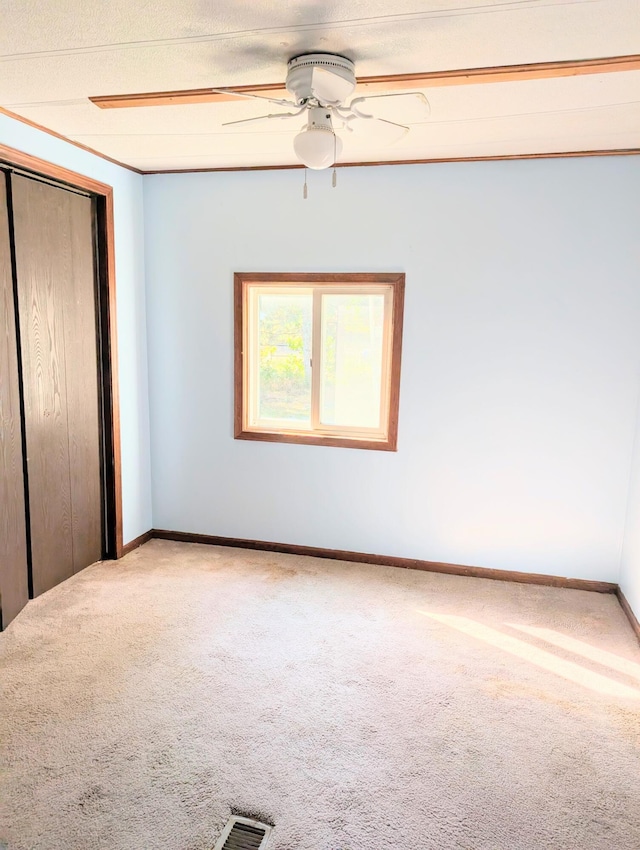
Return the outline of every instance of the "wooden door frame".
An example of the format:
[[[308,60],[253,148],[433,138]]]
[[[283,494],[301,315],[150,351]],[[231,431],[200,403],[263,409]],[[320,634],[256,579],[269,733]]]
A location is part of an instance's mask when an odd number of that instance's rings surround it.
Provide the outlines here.
[[[10,147],[0,144],[0,164],[30,172],[36,177],[52,180],[89,193],[96,198],[98,256],[97,260],[99,309],[103,324],[100,355],[100,371],[101,391],[104,402],[103,411],[104,421],[109,431],[104,454],[104,473],[106,477],[106,498],[111,502],[106,515],[111,518],[105,534],[114,551],[108,554],[118,560],[123,554],[121,451],[116,312],[116,296],[113,187],[86,176]]]

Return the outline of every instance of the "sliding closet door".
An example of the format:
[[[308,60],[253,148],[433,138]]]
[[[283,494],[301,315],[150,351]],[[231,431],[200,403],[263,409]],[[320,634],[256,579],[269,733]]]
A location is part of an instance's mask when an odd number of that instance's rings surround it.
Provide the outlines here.
[[[99,381],[96,294],[96,268],[94,252],[92,202],[90,198],[67,192],[68,197],[72,263],[68,299],[65,303],[65,357],[67,365],[67,416],[69,439],[74,572],[78,572],[101,558],[103,554],[103,507],[101,469],[101,431],[99,405]]]
[[[94,255],[91,199],[29,178],[13,175],[12,186],[24,396],[33,587],[35,597],[102,556],[102,507]]]
[[[0,171],[0,602],[2,618],[1,627],[6,627],[28,601],[28,581],[20,404],[13,284],[7,207],[5,174]]]

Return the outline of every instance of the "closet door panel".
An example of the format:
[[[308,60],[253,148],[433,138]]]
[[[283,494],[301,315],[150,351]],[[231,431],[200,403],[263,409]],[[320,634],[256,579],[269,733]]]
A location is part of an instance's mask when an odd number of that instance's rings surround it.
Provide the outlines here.
[[[71,194],[68,197],[72,246],[72,272],[65,309],[65,348],[70,470],[74,572],[78,571],[102,558],[102,505],[99,400],[95,281],[92,223],[92,204],[89,198]]]
[[[28,601],[28,579],[22,445],[19,382],[12,271],[9,236],[5,174],[0,171],[0,599],[3,629],[15,617]]]
[[[12,184],[25,411],[27,462],[29,485],[33,588],[35,597],[73,574],[72,520],[65,350],[65,290],[72,273],[71,246],[67,192],[30,179],[13,175]]]

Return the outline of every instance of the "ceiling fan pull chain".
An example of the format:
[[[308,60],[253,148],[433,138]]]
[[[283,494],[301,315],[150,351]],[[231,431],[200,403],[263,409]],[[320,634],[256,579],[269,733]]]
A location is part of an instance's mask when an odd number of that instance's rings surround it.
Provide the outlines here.
[[[304,171],[304,178],[303,195],[303,199],[307,200],[308,196],[307,177],[307,169],[305,166]]]
[[[334,165],[332,177],[332,187],[335,188],[337,183],[336,163],[337,155],[337,141],[336,136],[334,131]]]

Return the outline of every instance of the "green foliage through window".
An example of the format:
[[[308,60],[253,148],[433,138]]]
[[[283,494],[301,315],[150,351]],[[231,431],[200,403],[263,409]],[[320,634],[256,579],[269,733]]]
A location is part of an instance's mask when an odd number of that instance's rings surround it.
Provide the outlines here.
[[[311,374],[310,363],[312,299],[310,295],[261,295],[259,301],[259,364],[260,418],[285,420],[308,421],[310,417],[311,403]]]

